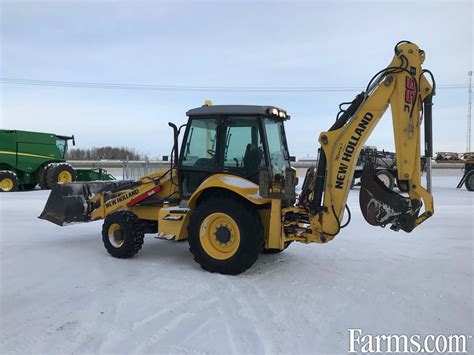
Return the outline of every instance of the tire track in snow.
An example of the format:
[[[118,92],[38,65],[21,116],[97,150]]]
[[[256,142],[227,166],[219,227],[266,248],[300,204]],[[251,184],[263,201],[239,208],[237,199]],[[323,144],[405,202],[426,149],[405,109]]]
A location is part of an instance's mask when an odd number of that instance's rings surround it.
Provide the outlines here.
[[[139,327],[135,326],[135,329],[139,328],[154,329],[152,323],[156,323],[158,320],[161,327],[155,334],[143,340],[137,345],[136,349],[131,352],[134,354],[141,354],[147,351],[151,347],[160,341],[165,336],[172,341],[176,340],[182,343],[182,332],[190,328],[190,324],[195,323],[197,325],[202,323],[202,319],[208,314],[207,310],[211,305],[215,304],[219,301],[215,296],[205,301],[200,303],[198,308],[195,309],[190,308],[188,300],[181,302],[181,307],[175,308],[171,311],[165,312],[159,312],[159,316],[154,316],[147,322],[141,322]],[[179,331],[178,336],[173,336],[172,332]],[[186,320],[186,325],[182,327],[182,325]],[[160,349],[160,351],[164,351],[166,349]],[[194,311],[198,309],[198,313]],[[176,346],[176,344],[172,344],[172,346]]]
[[[192,297],[179,301],[177,301],[171,304],[167,304],[168,306],[153,314],[139,321],[132,323],[132,329],[135,330],[140,327],[145,326],[157,319],[170,312],[175,310],[179,306],[184,303],[186,304],[193,303],[193,301],[203,298],[203,291],[202,293],[197,294]]]
[[[261,340],[266,339],[256,324],[259,320],[259,316],[255,316],[255,312],[252,306],[246,301],[247,295],[235,284],[241,282],[242,279],[236,280],[232,277],[220,275],[220,279],[224,281],[230,288],[226,290],[224,289],[220,292],[221,298],[225,301],[218,304],[223,308],[221,314],[225,323],[228,335],[234,354],[249,353],[267,353],[268,344]],[[235,342],[235,334],[240,335],[239,342]],[[241,322],[243,317],[246,322]],[[242,347],[247,346],[246,349]]]

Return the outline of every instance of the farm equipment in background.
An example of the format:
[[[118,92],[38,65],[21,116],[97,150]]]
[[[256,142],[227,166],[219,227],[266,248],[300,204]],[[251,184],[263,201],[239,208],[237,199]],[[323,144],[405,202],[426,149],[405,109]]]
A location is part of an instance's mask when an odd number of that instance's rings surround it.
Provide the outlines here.
[[[0,191],[7,192],[21,190],[33,190],[38,183],[42,189],[51,189],[57,184],[78,181],[112,180],[115,178],[102,169],[74,169],[65,159],[69,140],[75,145],[74,136],[64,136],[47,133],[13,130],[0,130]]]
[[[464,164],[464,171],[463,175],[456,188],[460,188],[465,184],[467,191],[474,191],[474,152],[459,153],[451,152],[437,152],[435,160],[437,163],[456,164]]]
[[[108,171],[102,168],[92,168],[90,169],[75,169],[77,174],[76,181],[108,181],[115,180],[115,177],[107,172]]]
[[[318,136],[321,147],[317,167],[308,168],[300,195],[296,196],[296,171],[290,167],[290,157],[283,123],[290,118],[284,110],[272,106],[222,105],[212,106],[208,101],[204,106],[189,110],[187,124],[178,127],[172,123],[174,143],[171,158],[171,168],[148,175],[137,181],[126,181],[60,184],[54,188],[40,217],[61,226],[73,222],[85,222],[103,219],[102,238],[105,248],[113,257],[130,258],[141,249],[146,233],[156,234],[157,238],[178,241],[187,239],[195,261],[205,270],[227,274],[239,274],[252,266],[261,253],[279,253],[295,241],[303,243],[325,243],[331,241],[350,222],[350,212],[343,221],[345,211],[349,209],[346,203],[360,150],[386,110],[390,105],[394,130],[398,178],[407,183],[408,191],[406,197],[387,188],[376,175],[376,170],[371,162],[364,165],[359,201],[362,214],[368,224],[410,232],[434,214],[430,168],[428,164],[426,189],[421,183],[420,152],[422,146],[428,159],[432,154],[432,99],[435,84],[432,74],[421,66],[426,54],[414,44],[403,40],[395,46],[395,54],[389,66],[375,74],[366,89],[341,111],[332,127]],[[181,128],[185,129],[180,151],[177,144]],[[424,124],[424,143],[420,137],[422,120]],[[434,82],[432,87],[424,74],[429,74]]]
[[[360,186],[361,182],[356,182],[356,179],[361,179],[365,163],[369,161],[373,164],[378,178],[382,181],[387,188],[392,189],[397,186],[400,191],[407,192],[408,190],[407,182],[398,178],[397,167],[396,163],[397,163],[396,155],[394,152],[390,152],[383,150],[377,150],[377,147],[371,146],[364,146],[361,150],[357,163],[351,188],[354,186]],[[426,169],[426,158],[421,156],[421,170],[423,173]]]

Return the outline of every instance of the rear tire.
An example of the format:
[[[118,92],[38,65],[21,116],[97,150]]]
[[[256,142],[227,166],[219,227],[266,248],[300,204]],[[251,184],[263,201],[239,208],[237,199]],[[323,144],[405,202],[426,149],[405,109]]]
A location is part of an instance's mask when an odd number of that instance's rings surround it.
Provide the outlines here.
[[[472,170],[468,172],[466,176],[465,183],[466,189],[469,191],[474,191],[474,170]]]
[[[282,252],[288,248],[289,246],[293,241],[286,241],[284,247],[282,250],[278,249],[268,248],[268,249],[264,247],[262,251],[262,254],[277,254]]]
[[[66,163],[57,163],[48,169],[46,176],[46,182],[47,186],[51,189],[59,183],[68,183],[76,181],[77,176],[77,172],[75,170],[70,164]]]
[[[379,179],[388,189],[392,190],[394,187],[394,178],[392,174],[389,171],[385,170],[379,170],[381,171],[377,171],[376,175]]]
[[[0,171],[0,191],[3,192],[11,192],[18,191],[19,187],[19,181],[17,176],[14,172],[6,170],[4,171]]]
[[[254,264],[262,250],[264,245],[263,228],[259,214],[251,205],[229,194],[215,194],[200,202],[192,214],[188,228],[188,240],[190,252],[194,255],[194,260],[200,264],[202,268],[208,271],[234,275],[242,273]]]
[[[112,257],[121,258],[129,258],[136,254],[142,247],[144,240],[144,232],[140,221],[136,215],[129,211],[118,211],[107,216],[104,222],[102,232],[103,242],[106,249]]]

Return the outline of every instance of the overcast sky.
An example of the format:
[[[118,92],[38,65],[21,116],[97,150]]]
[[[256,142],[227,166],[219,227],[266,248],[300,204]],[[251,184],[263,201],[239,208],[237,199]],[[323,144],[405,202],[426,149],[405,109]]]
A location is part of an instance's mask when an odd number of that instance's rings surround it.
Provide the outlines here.
[[[343,1],[320,2],[220,1],[19,1],[1,1],[1,77],[42,80],[189,86],[305,87],[364,87],[372,75],[391,61],[395,43],[405,39],[417,43],[426,53],[425,67],[433,71],[439,85],[467,84],[467,71],[472,70],[473,50],[473,3],[450,1],[351,2]],[[77,146],[82,148],[106,145],[132,147],[153,157],[169,153],[172,142],[168,121],[185,123],[187,109],[202,105],[205,99],[212,99],[214,104],[251,104],[274,105],[286,109],[293,117],[286,124],[291,154],[299,157],[314,156],[317,149],[316,140],[320,131],[328,129],[334,120],[339,102],[352,100],[357,92],[313,92],[309,93],[137,91],[53,87],[1,84],[1,127],[76,135]],[[435,151],[465,151],[468,89],[440,89],[434,100]],[[386,149],[394,149],[390,112],[387,113],[367,143]]]

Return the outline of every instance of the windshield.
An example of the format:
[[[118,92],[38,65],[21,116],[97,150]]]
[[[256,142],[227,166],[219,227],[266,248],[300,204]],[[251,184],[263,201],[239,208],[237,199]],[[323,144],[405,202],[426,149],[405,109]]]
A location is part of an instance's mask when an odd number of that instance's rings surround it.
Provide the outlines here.
[[[57,138],[56,141],[56,145],[61,155],[61,158],[65,159],[65,155],[67,150],[67,142],[65,139]]]
[[[282,121],[278,121],[273,119],[265,118],[264,122],[269,152],[269,158],[270,158],[273,175],[278,174],[285,176],[285,170],[290,167],[289,156],[283,123]]]
[[[191,123],[190,128],[185,145],[184,155],[182,163],[183,166],[187,166],[199,169],[207,170],[214,167],[216,162],[215,159],[217,145],[216,142],[216,138],[218,123],[218,119],[193,119]]]

